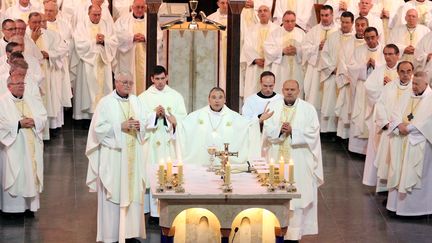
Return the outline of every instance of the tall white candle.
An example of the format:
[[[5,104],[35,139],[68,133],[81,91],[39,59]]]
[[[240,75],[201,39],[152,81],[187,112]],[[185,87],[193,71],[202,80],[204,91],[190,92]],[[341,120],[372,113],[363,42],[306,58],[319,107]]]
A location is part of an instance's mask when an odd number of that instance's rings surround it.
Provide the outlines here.
[[[284,179],[285,169],[285,162],[284,160],[282,155],[279,161],[279,177],[281,183]]]
[[[183,184],[183,164],[184,163],[180,162],[177,164],[177,168],[178,172],[177,171],[178,179],[178,183],[179,185]]]
[[[271,163],[269,165],[269,182],[272,186],[274,183],[274,164],[272,160]]]
[[[173,165],[171,160],[170,159],[167,163],[167,180],[169,181],[171,180],[172,172],[172,167]]]
[[[227,162],[225,169],[225,184],[228,185],[231,183],[231,166],[229,162]]]
[[[289,179],[288,179],[290,183],[294,182],[294,164],[291,158],[289,165]]]

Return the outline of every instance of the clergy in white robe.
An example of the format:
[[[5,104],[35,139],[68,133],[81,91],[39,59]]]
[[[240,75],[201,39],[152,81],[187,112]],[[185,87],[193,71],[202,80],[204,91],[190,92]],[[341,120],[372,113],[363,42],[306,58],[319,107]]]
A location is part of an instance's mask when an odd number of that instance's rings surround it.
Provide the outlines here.
[[[321,53],[321,58],[319,63],[320,81],[322,88],[322,97],[319,118],[320,116],[320,122],[321,132],[336,132],[338,119],[335,111],[338,94],[338,88],[343,87],[344,83],[342,82],[338,82],[338,66],[346,64],[339,64],[339,62],[344,61],[345,52],[349,52],[349,49],[353,49],[351,39],[354,34],[352,31],[353,30],[354,16],[351,12],[343,12],[340,18],[341,26],[339,30],[329,35],[328,39],[326,40]]]
[[[74,30],[79,27],[78,26],[84,22],[86,22],[87,17],[88,9],[90,6],[95,5],[99,6],[101,9],[101,20],[109,24],[109,25],[113,25],[114,21],[108,7],[109,3],[108,1],[102,0],[83,0],[74,8],[75,14],[74,12],[73,18],[71,22],[72,27]]]
[[[271,64],[271,70],[275,75],[276,79],[275,88],[276,92],[281,92],[282,88],[283,82],[287,80],[294,79],[300,83],[301,91],[300,97],[303,97],[303,90],[304,68],[302,64],[302,55],[301,44],[305,35],[304,31],[297,27],[295,27],[296,23],[296,14],[291,11],[287,11],[282,18],[283,26],[276,29],[269,34],[267,39],[264,43],[264,48],[265,60],[269,66]]]
[[[219,75],[218,86],[224,88],[226,87],[226,74],[227,66],[226,68],[227,62],[227,30],[220,30],[219,47],[220,52],[219,55]],[[228,0],[217,0],[217,4],[218,8],[215,12],[209,15],[208,18],[209,19],[225,26],[229,25],[228,24]]]
[[[69,59],[74,45],[72,35],[72,28],[69,21],[63,16],[59,14],[58,5],[54,2],[51,1],[44,4],[44,11],[47,21],[47,29],[55,32],[59,33],[62,39],[62,42],[65,42],[69,48],[68,57],[63,60],[68,62],[69,63]],[[70,66],[68,64],[65,66]],[[64,79],[70,78],[68,77]]]
[[[420,71],[424,71],[428,73],[429,79],[430,80],[432,80],[432,66],[431,62],[432,56],[432,32],[430,32],[427,34],[418,42],[414,52],[414,65],[416,70]]]
[[[210,164],[209,160],[208,147],[216,148],[218,152],[224,149],[224,143],[229,143],[229,150],[235,152],[239,152],[238,157],[230,157],[229,160],[233,169],[246,171],[248,167],[246,162],[260,157],[260,132],[258,118],[251,120],[228,108],[225,104],[225,94],[222,89],[215,87],[210,91],[208,99],[209,105],[191,113],[184,118],[179,124],[177,130],[177,145],[181,156],[181,160],[189,164],[200,164],[206,166]],[[219,158],[216,158],[215,166],[219,165]]]
[[[3,36],[0,41],[0,56],[3,56],[5,53],[5,49],[6,45],[10,42],[10,38],[16,34],[16,25],[14,21],[10,19],[5,19],[2,23],[2,32]]]
[[[41,86],[42,96],[48,116],[49,129],[55,129],[63,126],[64,120],[63,107],[71,107],[71,100],[72,96],[70,80],[64,80],[64,75],[68,69],[64,70],[65,64],[63,60],[68,55],[69,48],[58,33],[48,30],[43,29],[41,25],[41,14],[33,12],[29,16],[29,34],[38,47],[44,58],[41,64],[42,71],[44,72],[45,79]]]
[[[411,85],[411,80],[413,71],[411,63],[405,62],[401,62],[398,70],[399,77],[386,84],[383,88],[380,96],[375,105],[374,120],[373,126],[374,134],[369,137],[369,143],[373,142],[373,148],[368,150],[363,177],[363,184],[376,187],[376,192],[387,191],[387,183],[392,156],[390,149],[390,136],[388,130],[391,119],[392,112],[395,107],[404,106],[410,98],[412,92]]]
[[[372,0],[360,0],[358,4],[358,7],[359,11],[357,16],[361,16],[367,18],[368,20],[368,26],[370,27],[374,27],[377,29],[380,43],[384,44],[386,43],[385,38],[384,32],[383,23],[382,19],[378,16],[372,13],[372,8],[374,4],[373,4]]]
[[[306,71],[304,79],[304,84],[305,100],[313,105],[319,113],[321,108],[322,90],[320,79],[319,63],[321,58],[321,53],[325,42],[330,35],[337,30],[337,26],[333,23],[333,11],[331,6],[326,5],[320,10],[321,22],[313,27],[305,36],[302,45],[302,62],[306,67]]]
[[[7,16],[7,18],[14,19],[19,19],[28,20],[28,17],[31,12],[41,12],[42,9],[39,3],[36,3],[29,0],[18,0],[15,5],[12,6],[8,8],[5,12],[5,16]]]
[[[390,32],[394,26],[394,20],[400,7],[404,4],[404,0],[375,0],[374,7],[370,10],[375,14],[381,18],[383,26],[383,31],[384,38],[387,44],[392,42],[388,42],[388,37],[389,39]]]
[[[34,42],[29,35],[26,34],[27,26],[26,22],[25,22],[21,19],[17,19],[16,21],[15,19],[16,31],[16,35],[11,39],[13,39],[17,36],[22,38],[24,43],[24,52],[23,52],[25,56],[31,56],[35,58],[39,61],[43,61],[43,56],[42,54]]]
[[[392,43],[396,44],[403,54],[402,55],[401,60],[406,60],[412,62],[414,61],[414,54],[417,44],[426,34],[430,32],[430,29],[423,25],[418,23],[418,15],[416,9],[411,9],[406,12],[405,18],[407,23],[406,25],[401,25],[392,29],[388,43]]]
[[[43,151],[42,130],[44,129],[47,118],[46,112],[41,100],[33,96],[25,94],[25,86],[24,77],[19,75],[13,75],[8,80],[8,91],[0,96],[0,141],[1,191],[1,196],[0,209],[4,212],[16,213],[28,210],[35,212],[40,208],[39,196],[43,189]]]
[[[146,168],[142,146],[144,141],[146,121],[144,111],[137,97],[131,94],[133,83],[130,75],[119,74],[115,82],[115,90],[100,100],[91,123],[87,141],[86,154],[89,160],[86,183],[92,192],[98,192],[97,233],[96,242],[124,242],[125,239],[138,237],[145,238],[146,234],[145,229],[144,210],[144,194],[147,183],[145,179]]]
[[[264,43],[271,32],[272,32],[279,27],[270,21],[271,15],[270,10],[267,6],[263,5],[259,7],[258,14],[260,22],[253,26],[245,36],[242,52],[241,62],[246,64],[244,87],[240,83],[240,97],[247,97],[259,91],[260,87],[259,82],[260,82],[259,78],[262,72],[271,69],[269,63],[265,61],[264,47]]]
[[[96,5],[92,5],[89,9],[89,14],[85,21],[81,21],[74,32],[74,36],[76,52],[80,59],[77,68],[77,76],[74,85],[74,106],[73,118],[77,120],[86,119],[90,119],[98,102],[104,95],[109,94],[112,90],[112,70],[111,66],[114,59],[118,44],[112,23],[108,22],[101,18],[101,8]]]
[[[118,49],[116,57],[117,61],[116,72],[127,72],[133,75],[136,86],[133,90],[133,93],[137,95],[141,94],[146,88],[146,54],[147,32],[147,20],[145,15],[146,9],[146,4],[145,0],[133,0],[132,12],[121,16],[115,23],[116,34],[119,42]],[[163,34],[158,24],[155,28],[157,28],[157,46],[159,57],[161,57]]]
[[[268,153],[268,158],[277,161],[282,156],[287,160],[290,158],[294,164],[294,175],[295,185],[298,191],[301,195],[301,199],[294,199],[290,201],[289,223],[287,232],[285,236],[285,240],[299,240],[305,235],[318,234],[318,205],[317,188],[324,183],[321,149],[319,121],[317,113],[313,105],[306,102],[298,97],[300,91],[298,83],[294,80],[289,80],[284,83],[282,92],[284,97],[269,104],[269,109],[275,112],[274,115],[264,122],[264,127],[263,134],[270,143],[270,147]]]
[[[431,107],[432,97],[432,91],[427,80],[427,73],[419,71],[415,73],[412,83],[413,94],[405,106],[399,107],[400,109],[392,123],[393,132],[398,133],[404,137],[400,155],[401,163],[400,179],[396,188],[392,188],[389,192],[387,204],[387,209],[394,212],[398,215],[409,216],[427,215],[432,213],[432,204],[430,203],[432,199],[432,137],[431,131],[432,111]]]
[[[411,9],[414,8],[416,9],[419,17],[419,24],[422,24],[432,29],[432,2],[425,0],[411,0],[405,3],[399,8],[392,24],[393,27],[396,27],[400,25],[404,25],[406,24],[405,15],[406,17],[406,12]]]
[[[161,66],[156,66],[151,77],[153,85],[151,86],[138,97],[142,105],[146,107],[149,111],[148,122],[145,126],[146,131],[145,144],[147,170],[151,171],[158,163],[167,161],[169,159],[177,160],[176,147],[176,136],[175,136],[177,124],[187,115],[184,99],[181,94],[167,85],[168,79],[167,72],[165,68]],[[150,215],[154,217],[159,217],[156,199],[150,198]]]
[[[274,11],[273,15],[274,21],[278,25],[282,23],[283,16],[286,11],[290,10],[296,13],[297,17],[296,24],[305,31],[308,31],[311,27],[311,19],[313,14],[315,14],[314,5],[314,0],[304,0],[300,1],[296,0],[279,0],[275,2]]]
[[[352,60],[349,65],[348,68],[351,80],[351,85],[354,94],[350,128],[349,146],[348,147],[349,151],[361,154],[366,154],[367,144],[369,135],[368,122],[371,122],[373,108],[367,101],[366,89],[365,88],[364,83],[375,68],[379,67],[385,63],[384,56],[382,52],[383,48],[378,39],[378,31],[373,27],[368,27],[365,31],[364,37],[367,43],[355,49]]]

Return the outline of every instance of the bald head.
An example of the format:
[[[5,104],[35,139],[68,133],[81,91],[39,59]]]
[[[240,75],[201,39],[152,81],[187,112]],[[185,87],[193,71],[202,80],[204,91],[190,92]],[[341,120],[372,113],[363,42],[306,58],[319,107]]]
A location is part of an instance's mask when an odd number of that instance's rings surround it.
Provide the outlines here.
[[[300,92],[300,87],[298,81],[294,80],[288,80],[284,82],[282,89],[282,91],[284,98],[285,103],[288,104],[293,105],[296,100],[297,99]]]
[[[56,20],[56,17],[58,13],[58,6],[56,2],[54,1],[49,1],[44,4],[44,10],[46,17],[47,21],[52,22]]]
[[[261,5],[258,9],[258,17],[260,21],[261,24],[267,24],[269,21],[271,16],[271,12],[268,6],[264,5]]]
[[[100,6],[94,4],[90,6],[88,10],[88,14],[91,22],[94,24],[98,24],[100,21],[102,13],[102,10]]]
[[[410,28],[415,28],[418,22],[418,14],[416,9],[410,9],[406,12],[405,19],[407,23],[407,26]]]

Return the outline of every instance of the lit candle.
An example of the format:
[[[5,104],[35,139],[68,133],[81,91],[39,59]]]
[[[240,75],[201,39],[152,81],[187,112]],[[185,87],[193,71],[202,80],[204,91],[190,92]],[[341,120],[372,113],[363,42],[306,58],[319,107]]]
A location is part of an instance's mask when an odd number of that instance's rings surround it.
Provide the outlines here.
[[[279,175],[280,181],[281,183],[284,179],[284,175],[285,163],[282,155],[279,162]]]
[[[172,172],[172,165],[173,167],[172,162],[171,160],[168,160],[167,165],[167,180],[169,181],[171,180]]]
[[[228,185],[231,183],[231,166],[229,162],[227,162],[225,169],[225,184]]]
[[[164,177],[165,166],[163,164],[159,164],[158,175],[158,180],[160,185],[161,185],[165,184]]]
[[[271,185],[274,184],[274,164],[272,159],[269,165],[269,182]]]
[[[289,182],[292,183],[294,182],[294,164],[292,160],[292,158],[289,163]]]
[[[178,174],[177,172],[178,178],[178,183],[179,185],[183,184],[183,166],[182,162],[180,162],[177,164]]]

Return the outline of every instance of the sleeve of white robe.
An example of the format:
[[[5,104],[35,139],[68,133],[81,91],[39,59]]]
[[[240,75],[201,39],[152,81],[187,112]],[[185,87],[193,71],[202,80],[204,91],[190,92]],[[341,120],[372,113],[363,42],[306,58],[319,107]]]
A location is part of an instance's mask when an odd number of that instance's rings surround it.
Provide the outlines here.
[[[432,32],[426,35],[418,42],[414,52],[414,65],[416,69],[424,69],[426,66],[428,62],[427,61],[427,57],[429,53],[432,53],[432,49],[429,49],[430,46],[432,46],[431,44]]]
[[[280,40],[282,30],[278,28],[276,29],[270,33],[268,37],[264,43],[264,50],[266,65],[274,63],[279,64],[282,62],[283,52],[283,47]]]
[[[339,36],[338,32],[335,32],[326,40],[321,53],[320,66],[321,75],[320,76],[320,81],[322,82],[328,79],[336,68],[337,61],[336,59],[339,47],[335,46],[334,43],[338,40],[334,40]]]
[[[115,29],[118,40],[118,49],[121,53],[125,53],[129,51],[129,50],[133,48],[133,40],[134,36],[132,32],[130,31],[128,22],[129,18],[129,15],[124,15],[118,19],[115,23]]]
[[[303,65],[307,64],[308,63],[312,65],[316,65],[318,61],[319,53],[319,44],[321,43],[315,43],[315,35],[314,37],[316,31],[317,30],[313,29],[306,34],[301,47],[302,49],[302,59]]]
[[[244,60],[243,60],[248,66],[252,65],[253,61],[256,59],[257,59],[261,58],[256,50],[256,42],[254,38],[256,38],[256,34],[255,31],[251,31],[251,33],[245,35],[245,39],[242,52]]]

